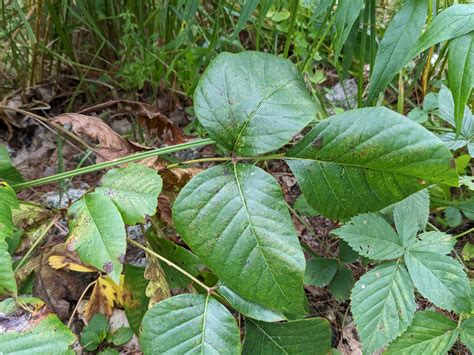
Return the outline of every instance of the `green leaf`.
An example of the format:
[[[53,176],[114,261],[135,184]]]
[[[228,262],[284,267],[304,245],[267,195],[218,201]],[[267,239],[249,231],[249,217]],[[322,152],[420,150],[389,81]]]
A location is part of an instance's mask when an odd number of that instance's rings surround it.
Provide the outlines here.
[[[462,122],[464,115],[465,105],[467,104],[474,82],[474,32],[472,32],[454,39],[449,43],[448,68],[449,84],[454,100],[454,114],[456,131],[458,134],[461,132]]]
[[[415,251],[436,253],[445,255],[450,253],[457,241],[449,235],[442,232],[436,231],[431,231],[429,232],[421,233],[417,238],[415,242],[409,247],[409,251],[411,252]]]
[[[454,162],[451,154],[440,139],[419,125],[386,108],[377,107],[348,111],[323,121],[315,127],[287,153],[287,162],[295,176],[308,203],[327,217],[334,219],[345,219],[364,212],[376,211],[401,200],[433,183],[442,183],[454,186],[459,185]]]
[[[429,194],[426,188],[397,203],[394,208],[393,215],[395,225],[401,240],[403,241],[403,245],[407,246],[413,243],[419,230],[423,230],[425,228],[429,215]],[[423,195],[419,194],[423,193]]]
[[[93,192],[86,195],[70,207],[68,214],[72,218],[70,222],[70,234],[67,242],[69,248],[76,251],[83,262],[93,266],[100,270],[106,272],[118,285],[122,268],[122,264],[126,250],[126,241],[125,226],[119,211],[113,202],[107,197],[97,192]]]
[[[8,151],[6,147],[0,144],[0,179],[4,181],[9,184],[13,185],[19,183],[24,182],[22,175],[18,171],[13,165],[10,159]]]
[[[471,318],[464,320],[460,328],[460,337],[463,344],[467,346],[471,353],[474,353],[474,318],[471,317]]]
[[[220,352],[224,350],[226,354],[240,354],[240,333],[235,320],[226,308],[210,296],[185,294],[181,294],[155,304],[145,315],[143,319],[140,340],[141,347],[144,354],[155,354],[172,353],[176,354],[193,353],[207,354]]]
[[[323,287],[329,284],[335,275],[338,268],[338,264],[337,260],[328,258],[313,258],[308,261],[306,267],[304,279],[304,285],[313,285],[319,287]]]
[[[232,306],[236,310],[240,313],[250,318],[266,322],[278,322],[276,321],[286,320],[286,318],[282,313],[265,308],[265,307],[254,302],[249,301],[242,297],[232,290],[224,285],[218,286],[218,291]]]
[[[436,312],[427,309],[427,311],[417,312],[412,323],[405,333],[404,333],[392,343],[384,354],[391,355],[432,354],[446,354],[455,342],[458,336],[458,331],[456,328],[456,323]]]
[[[352,288],[354,284],[354,277],[352,271],[344,266],[339,265],[339,266],[334,276],[329,284],[329,290],[333,297],[338,301],[343,301],[347,300],[350,296]]]
[[[31,354],[45,355],[50,354],[62,354],[66,353],[71,345],[75,342],[76,338],[69,328],[63,324],[57,315],[50,313],[43,307],[32,315],[17,306],[12,299],[8,299],[0,303],[0,309],[6,303],[11,303],[11,307],[7,305],[8,311],[4,313],[2,308],[2,322],[0,325],[0,351],[4,354],[22,354],[26,355]],[[41,301],[33,298],[32,302],[27,302],[42,305]]]
[[[273,177],[258,167],[245,164],[215,166],[197,175],[182,189],[173,207],[173,219],[177,230],[183,239],[206,265],[228,286],[245,298],[278,311],[298,314],[304,311],[303,279],[305,264],[304,256],[300,246],[280,187]]]
[[[339,259],[344,263],[352,263],[359,259],[359,254],[352,249],[346,241],[340,239],[339,244]]]
[[[412,279],[416,287],[422,296],[426,298],[438,307],[459,312],[464,311],[469,311],[470,307],[469,297],[470,291],[468,279],[460,263],[447,256],[427,251],[408,250],[405,254],[405,261]]]
[[[236,54],[221,53],[212,61],[199,82],[194,95],[195,111],[200,122],[207,130],[211,138],[228,150],[238,155],[257,155],[278,149],[290,141],[294,134],[300,131],[312,120],[316,113],[316,107],[305,87],[304,81],[294,65],[290,61],[266,53],[249,51]]]
[[[364,352],[371,353],[384,347],[391,341],[405,331],[412,321],[416,307],[413,284],[404,266],[393,262],[388,262],[378,266],[361,277],[354,287],[352,293],[351,308],[358,333],[363,345]]]
[[[350,222],[331,232],[344,240],[357,252],[361,255],[376,260],[388,260],[396,258],[402,255],[404,251],[402,241],[393,228],[386,222],[384,218],[376,214],[371,213],[369,214],[363,214],[352,218]]]
[[[12,260],[11,256],[8,252],[8,246],[5,240],[0,239],[0,295],[7,294],[17,296],[17,286],[13,271],[12,264]]]
[[[390,82],[405,64],[400,67],[400,62],[404,63],[410,58],[413,47],[421,35],[426,18],[428,6],[428,1],[424,0],[407,0],[390,22],[380,43],[371,76],[367,101],[372,102],[376,97]]]
[[[281,323],[270,323],[258,322],[247,318],[245,323],[246,327],[245,338],[243,349],[243,354],[275,355],[278,354],[327,354],[331,346],[331,330],[329,322],[325,319],[321,318],[315,318],[305,319]]]
[[[370,90],[369,97],[372,99],[389,84],[396,74],[412,60],[412,58],[434,45],[461,36],[474,30],[474,4],[463,4],[459,5],[454,5],[449,7],[434,18],[430,26],[419,39],[415,45],[407,38],[403,39],[405,43],[410,43],[411,52],[402,57],[395,58],[393,61],[394,64],[390,66],[390,72],[387,72],[383,75],[377,76],[377,80],[371,80],[371,87],[375,88]],[[393,28],[393,32],[399,35],[399,31],[398,26]],[[418,33],[418,28],[412,33]],[[417,21],[416,26],[420,26]],[[420,16],[417,20],[420,21]]]
[[[187,249],[163,238],[159,238],[154,234],[150,233],[151,230],[147,231],[147,238],[153,250],[179,266],[189,273],[193,276],[197,277],[201,269],[204,267],[200,259],[193,253]],[[165,272],[170,288],[183,288],[189,286],[190,282],[191,282],[189,278],[174,268],[163,262],[159,262]]]
[[[340,53],[345,42],[361,11],[364,7],[364,0],[341,0],[338,2],[338,6],[335,13],[336,18],[334,24],[335,24],[336,32],[334,40],[334,55],[336,61],[339,57]]]
[[[294,209],[299,213],[302,215],[311,217],[318,216],[319,212],[317,211],[309,205],[304,197],[304,195],[299,195],[294,204]]]
[[[148,309],[149,299],[146,295],[146,288],[149,282],[144,277],[145,268],[128,264],[124,264],[124,308],[127,319],[129,322],[130,326],[136,334],[138,334],[143,316]]]
[[[474,4],[458,4],[449,7],[437,15],[432,21],[430,26],[423,34],[413,50],[413,55],[406,59],[406,63],[414,56],[431,47],[437,44],[466,34],[474,30]]]
[[[121,327],[115,331],[112,335],[111,340],[114,345],[119,346],[123,345],[129,342],[133,336],[133,332],[131,328],[127,327]]]
[[[17,295],[17,286],[12,267],[12,258],[8,251],[9,247],[8,248],[7,238],[11,239],[13,237],[15,228],[12,217],[12,209],[19,208],[18,200],[14,191],[8,184],[0,182],[0,295],[7,294],[15,296]]]
[[[99,186],[95,191],[109,197],[117,206],[125,223],[129,225],[133,225],[144,222],[146,215],[154,215],[156,211],[158,196],[162,188],[162,180],[156,171],[139,164],[130,164],[125,168],[118,168],[108,171],[103,177]]]

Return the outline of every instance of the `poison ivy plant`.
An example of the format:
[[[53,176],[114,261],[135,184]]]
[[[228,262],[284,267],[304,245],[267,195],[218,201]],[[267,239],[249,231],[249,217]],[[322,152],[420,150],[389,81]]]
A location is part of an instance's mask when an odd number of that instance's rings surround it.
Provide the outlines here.
[[[101,184],[95,191],[87,194],[71,206],[68,211],[70,219],[70,234],[68,240],[69,247],[77,252],[82,261],[95,267],[99,270],[106,272],[118,285],[122,270],[122,266],[126,250],[126,240],[125,223],[134,224],[143,220],[147,213],[154,214],[157,206],[157,199],[162,187],[162,181],[155,171],[140,165],[132,164],[125,168],[111,169],[103,178]]]
[[[154,305],[145,315],[142,322],[142,330],[140,336],[141,347],[144,354],[169,353],[219,353],[223,351],[227,354],[240,354],[240,336],[236,321],[228,310],[211,296],[183,294],[162,301]]]
[[[245,323],[246,327],[245,340],[243,350],[243,354],[293,354],[327,354],[331,347],[331,329],[328,321],[321,318],[312,318],[280,323],[268,323],[260,322],[247,318]]]
[[[396,204],[393,210],[394,229],[381,215],[372,213],[356,216],[348,223],[332,232],[344,240],[358,253],[373,260],[394,260],[382,263],[362,276],[352,289],[351,307],[357,329],[365,350],[371,352],[381,349],[404,332],[412,323],[415,311],[414,286],[425,297],[436,306],[461,313],[470,311],[470,292],[469,281],[460,263],[445,254],[450,254],[455,242],[449,235],[438,231],[418,233],[421,228],[418,222],[416,205],[412,196]]]
[[[287,162],[297,179],[308,203],[324,215],[333,219],[347,219],[362,212],[377,211],[406,197],[434,183],[442,183],[453,186],[459,184],[452,157],[440,140],[419,125],[406,119],[402,116],[385,108],[368,108],[353,110],[340,114],[322,122],[315,127],[286,154]]]
[[[253,155],[265,153],[279,148],[289,142],[293,136],[301,130],[315,117],[316,107],[305,87],[303,80],[296,68],[291,62],[266,53],[249,51],[237,54],[222,53],[213,60],[207,69],[195,90],[194,99],[196,115],[211,137],[228,150],[239,155]]]

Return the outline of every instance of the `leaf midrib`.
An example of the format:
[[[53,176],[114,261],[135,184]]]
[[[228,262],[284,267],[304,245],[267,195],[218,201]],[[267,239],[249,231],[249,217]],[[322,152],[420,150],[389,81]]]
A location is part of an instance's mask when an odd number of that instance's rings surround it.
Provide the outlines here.
[[[250,122],[254,117],[256,113],[264,103],[268,100],[279,91],[292,82],[299,81],[296,79],[290,79],[278,87],[276,89],[266,96],[259,101],[254,109],[247,117],[239,131],[239,132],[235,141],[234,144],[232,151],[235,152],[237,148],[237,144],[238,144],[242,136],[244,131],[247,127]]]
[[[287,160],[305,161],[321,163],[328,163],[333,164],[350,167],[375,171],[381,172],[390,173],[397,175],[413,178],[418,178],[416,179],[424,178],[421,176],[417,176],[404,173],[396,172],[388,169],[386,170],[355,164],[349,163],[342,163],[333,161],[317,159],[308,158],[290,157],[286,157],[285,155],[284,159]],[[427,183],[432,183],[431,181],[427,181]],[[442,182],[446,182],[444,178]]]
[[[273,343],[285,354],[290,354],[278,343],[262,328],[255,322],[249,318],[248,319],[268,338],[272,343]]]
[[[279,283],[277,281],[272,269],[269,264],[264,253],[260,244],[259,239],[252,222],[250,216],[246,201],[243,194],[238,176],[237,169],[237,165],[233,164],[234,175],[239,192],[240,197],[244,208],[249,225],[255,240],[257,246],[259,251],[262,256],[266,266],[270,273],[278,289],[287,302],[291,303],[291,301],[286,295],[281,288]]]

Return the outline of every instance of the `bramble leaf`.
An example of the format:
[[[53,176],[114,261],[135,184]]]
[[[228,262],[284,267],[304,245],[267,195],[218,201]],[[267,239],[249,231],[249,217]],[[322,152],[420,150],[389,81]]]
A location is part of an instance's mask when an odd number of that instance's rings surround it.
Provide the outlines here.
[[[280,187],[272,176],[255,166],[244,164],[216,166],[195,176],[181,191],[173,207],[173,219],[177,230],[185,241],[197,255],[225,284],[245,298],[277,311],[300,314],[304,312],[303,278],[305,266],[304,256],[300,246]]]
[[[117,206],[125,223],[129,225],[133,225],[144,222],[146,215],[154,215],[156,211],[158,196],[162,188],[162,180],[156,171],[139,164],[130,164],[125,168],[118,168],[108,171],[103,177],[99,186],[95,191],[109,197]]]
[[[431,310],[427,310],[416,313],[412,324],[408,327],[407,331],[394,341],[390,345],[385,354],[390,355],[433,354],[446,354],[456,341],[459,332],[456,328],[456,323],[440,314]]]
[[[226,308],[210,296],[182,294],[165,300],[158,303],[148,310],[143,319],[140,340],[141,347],[144,354],[154,354],[173,353],[177,354],[192,353],[206,354],[211,353],[218,353],[225,350],[225,354],[240,354],[240,333],[235,320]]]
[[[264,355],[277,354],[327,354],[331,346],[331,330],[328,320],[321,318],[311,318],[281,323],[270,323],[258,322],[247,318],[245,323],[246,325],[245,339],[243,349],[243,354],[260,354]]]
[[[414,193],[434,183],[442,183],[453,186],[458,186],[458,179],[453,158],[441,140],[419,125],[386,108],[377,107],[348,111],[323,121],[315,127],[287,153],[287,162],[295,176],[308,203],[327,217],[334,219],[345,219],[364,212],[376,211],[401,200]]]
[[[381,349],[407,329],[412,322],[416,306],[412,281],[404,266],[393,262],[389,262],[380,265],[363,275],[355,285],[352,292],[351,307],[357,330],[365,352],[370,353]]]
[[[422,296],[428,299],[438,307],[459,312],[470,310],[470,303],[469,299],[470,289],[468,279],[460,263],[448,256],[428,251],[424,247],[423,251],[409,249],[405,254],[404,258],[411,277],[416,287]],[[414,244],[415,249],[417,244]]]
[[[306,126],[316,116],[316,107],[305,86],[303,79],[294,65],[289,61],[267,53],[249,51],[236,54],[222,53],[217,56],[208,67],[195,90],[194,99],[196,115],[211,137],[222,146],[238,155],[257,155],[278,149],[290,141],[292,137]]]
[[[474,317],[471,317],[471,318],[464,320],[460,328],[460,337],[463,344],[467,346],[471,353],[474,352]]]
[[[70,222],[70,234],[67,242],[69,247],[77,252],[82,261],[97,268],[98,269],[105,272],[118,284],[122,268],[122,264],[126,249],[126,241],[125,226],[119,211],[113,202],[107,197],[97,192],[93,192],[86,195],[70,207],[68,214],[72,218]]]
[[[388,260],[396,258],[402,255],[404,251],[403,246],[403,242],[392,227],[386,222],[384,218],[376,214],[371,213],[360,215],[352,218],[350,222],[331,232],[344,240],[357,252],[361,255],[376,260]]]

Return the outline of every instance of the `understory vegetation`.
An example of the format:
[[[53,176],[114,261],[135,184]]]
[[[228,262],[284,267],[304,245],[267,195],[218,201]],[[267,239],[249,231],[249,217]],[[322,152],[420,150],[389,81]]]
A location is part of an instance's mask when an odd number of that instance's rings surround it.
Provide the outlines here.
[[[474,352],[474,180],[471,160],[474,156],[474,3],[470,1],[436,0],[148,0],[134,1],[0,0],[0,354],[165,354],[468,354]]]

